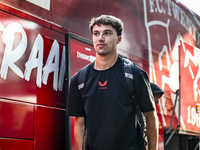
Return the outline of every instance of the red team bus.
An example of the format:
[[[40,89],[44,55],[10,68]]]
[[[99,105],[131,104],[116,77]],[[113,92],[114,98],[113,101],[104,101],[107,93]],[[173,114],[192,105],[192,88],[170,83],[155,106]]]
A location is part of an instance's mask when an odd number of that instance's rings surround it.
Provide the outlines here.
[[[200,17],[175,0],[128,0],[124,1],[118,0],[75,0],[14,0],[1,0],[0,3],[0,150],[77,150],[73,134],[74,117],[70,118],[66,116],[66,103],[70,78],[74,73],[87,64],[95,60],[95,52],[92,45],[91,36],[88,27],[89,22],[92,17],[104,14],[110,14],[120,18],[124,23],[123,41],[118,45],[118,54],[129,59],[133,62],[146,71],[149,77],[150,81],[158,85],[165,93],[160,99],[156,107],[157,112],[159,119],[159,150],[199,150],[200,123],[200,90],[199,86],[200,70]]]

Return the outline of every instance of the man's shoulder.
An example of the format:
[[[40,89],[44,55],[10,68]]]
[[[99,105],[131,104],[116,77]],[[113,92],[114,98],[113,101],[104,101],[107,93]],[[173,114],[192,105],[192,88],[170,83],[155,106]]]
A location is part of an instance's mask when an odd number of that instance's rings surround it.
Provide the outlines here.
[[[132,73],[134,77],[136,80],[140,77],[143,76],[147,76],[147,74],[145,70],[144,70],[135,63],[131,61],[128,59],[127,59],[121,58],[127,61],[125,62],[128,63],[132,63],[132,65],[130,65],[132,68]],[[126,64],[124,64],[124,67],[126,67]]]
[[[95,62],[91,63],[90,63],[86,65],[77,72],[80,72],[84,70],[88,70],[86,69],[93,67],[93,63]]]
[[[134,66],[135,70],[141,73],[144,73],[145,71],[137,65],[135,63]]]
[[[124,62],[123,66],[124,64],[124,67],[129,66],[129,65],[133,67],[134,71],[138,73],[141,73],[146,72],[136,64],[129,59],[125,58],[118,57],[123,61],[121,62]],[[129,64],[132,63],[132,65]]]
[[[80,69],[72,76],[71,80],[79,81],[78,80],[79,76],[85,76],[85,75],[87,72],[87,70],[93,66],[93,63],[90,63],[84,66],[84,67]],[[82,75],[80,75],[80,74],[81,74]]]

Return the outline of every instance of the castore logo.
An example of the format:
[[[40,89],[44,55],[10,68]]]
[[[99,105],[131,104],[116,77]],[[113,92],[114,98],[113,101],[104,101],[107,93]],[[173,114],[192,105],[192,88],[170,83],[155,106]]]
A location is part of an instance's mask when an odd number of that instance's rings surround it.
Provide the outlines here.
[[[98,88],[100,89],[107,89],[106,84],[107,86],[107,80],[102,84],[99,80],[98,83],[100,87]]]

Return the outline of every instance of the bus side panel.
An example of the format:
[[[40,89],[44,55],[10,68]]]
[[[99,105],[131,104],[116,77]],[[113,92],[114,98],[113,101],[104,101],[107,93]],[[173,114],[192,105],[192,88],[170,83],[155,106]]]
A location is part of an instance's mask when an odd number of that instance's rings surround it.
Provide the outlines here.
[[[57,109],[49,107],[39,106],[35,106],[34,119],[34,149],[37,150],[48,150],[50,149],[64,150],[66,145],[66,140],[65,136],[66,132],[65,119],[66,115],[65,110],[61,109]]]
[[[0,137],[16,138],[27,139],[33,139],[33,105],[31,104],[22,103],[9,101],[0,99]],[[0,146],[1,148],[1,144]]]
[[[0,149],[3,150],[34,150],[33,147],[33,141],[31,140],[13,139],[3,138],[0,138]]]
[[[67,141],[65,137],[66,131],[65,113],[66,111],[66,97],[67,93],[66,88],[68,86],[66,82],[66,60],[65,35],[40,25],[31,21],[28,21],[0,10],[0,35],[3,39],[0,39],[0,65],[1,69],[0,86],[0,98],[2,99],[0,103],[0,135],[4,140],[6,137],[7,143],[13,144],[14,149],[32,149],[36,150],[59,149],[65,149]],[[4,145],[1,138],[0,147],[3,149]],[[21,12],[20,10],[16,10],[16,14],[20,16]],[[11,7],[5,7],[6,10]],[[28,147],[25,146],[27,141]],[[9,145],[5,148],[10,148]],[[15,142],[18,138],[20,140]]]

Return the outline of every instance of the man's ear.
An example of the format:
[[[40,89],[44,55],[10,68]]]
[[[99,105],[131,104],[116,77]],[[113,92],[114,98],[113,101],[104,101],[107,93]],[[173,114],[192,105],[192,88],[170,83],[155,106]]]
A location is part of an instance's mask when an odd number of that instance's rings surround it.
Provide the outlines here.
[[[117,44],[119,44],[121,42],[122,38],[122,36],[118,36],[118,40]]]

